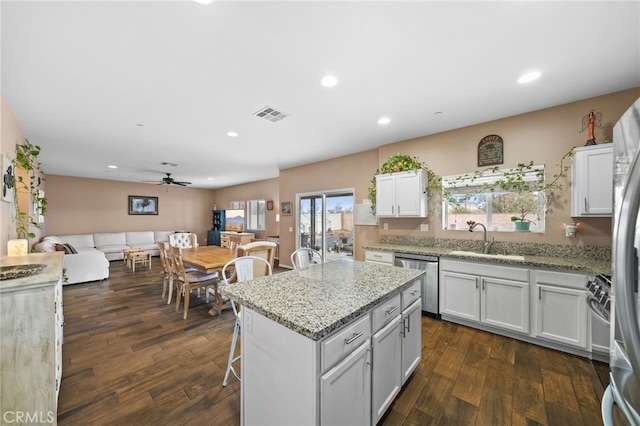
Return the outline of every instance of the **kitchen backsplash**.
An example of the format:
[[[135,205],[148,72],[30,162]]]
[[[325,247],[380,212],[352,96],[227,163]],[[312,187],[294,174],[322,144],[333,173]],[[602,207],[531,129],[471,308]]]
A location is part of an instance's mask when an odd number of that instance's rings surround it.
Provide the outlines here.
[[[609,261],[611,258],[611,250],[609,247],[591,246],[579,246],[536,243],[504,242],[496,241],[492,247],[491,252],[498,254],[545,256],[564,258],[584,258],[602,261]],[[478,240],[454,239],[448,239],[428,237],[418,237],[387,235],[380,236],[380,244],[403,245],[425,247],[439,247],[454,250],[475,251],[482,252],[482,241]]]

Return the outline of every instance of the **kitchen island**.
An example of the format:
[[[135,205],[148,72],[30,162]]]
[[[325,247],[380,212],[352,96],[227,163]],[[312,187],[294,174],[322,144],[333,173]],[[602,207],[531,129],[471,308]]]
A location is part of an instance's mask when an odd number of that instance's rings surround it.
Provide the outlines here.
[[[242,355],[241,424],[285,424],[308,425],[337,423],[348,424],[375,424],[398,393],[402,384],[420,362],[421,336],[420,284],[425,272],[355,261],[338,260],[302,270],[291,271],[220,288],[222,293],[243,304],[241,340]]]

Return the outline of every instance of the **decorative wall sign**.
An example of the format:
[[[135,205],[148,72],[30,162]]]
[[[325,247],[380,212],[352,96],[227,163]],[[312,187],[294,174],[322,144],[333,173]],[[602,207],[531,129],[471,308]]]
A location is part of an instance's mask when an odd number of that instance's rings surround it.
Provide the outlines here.
[[[15,170],[11,161],[5,154],[0,157],[0,165],[2,168],[1,172],[2,188],[2,193],[1,200],[12,203],[14,202],[15,178]]]
[[[478,145],[478,166],[488,166],[502,164],[504,163],[503,154],[503,139],[497,135],[488,135],[481,139]]]
[[[267,210],[273,210],[273,201],[268,201],[267,200],[266,205]]]

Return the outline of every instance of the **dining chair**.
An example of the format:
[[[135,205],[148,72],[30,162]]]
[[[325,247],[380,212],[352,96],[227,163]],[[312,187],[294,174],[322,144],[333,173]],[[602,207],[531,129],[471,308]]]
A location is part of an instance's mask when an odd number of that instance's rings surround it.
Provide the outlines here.
[[[177,232],[169,235],[169,242],[171,246],[176,246],[182,248],[193,248],[198,247],[197,238],[197,234],[193,233],[185,232]]]
[[[275,259],[275,254],[277,245],[275,242],[263,241],[257,241],[255,242],[251,242],[237,247],[237,257],[246,256],[255,256],[263,258],[268,262],[273,271]]]
[[[267,260],[262,257],[252,256],[238,257],[228,262],[222,269],[222,274],[225,285],[247,281],[262,276],[267,276],[272,274],[272,269]],[[241,380],[241,376],[233,366],[234,363],[240,360],[241,355],[235,356],[237,341],[242,319],[242,313],[240,305],[236,304],[234,300],[229,299],[236,319],[233,334],[229,355],[228,362],[223,381],[223,386],[227,386],[228,382],[229,374],[233,373],[238,380]]]
[[[176,291],[176,312],[178,312],[182,296],[184,298],[183,319],[187,318],[189,306],[191,290],[196,289],[205,288],[206,302],[209,303],[209,288],[214,289],[213,293],[217,292],[217,285],[219,281],[217,273],[209,274],[205,274],[197,271],[187,272],[182,257],[182,249],[179,247],[171,246],[172,264],[175,275]]]
[[[303,248],[305,247],[296,249],[291,255],[291,261],[294,269],[304,269],[314,264],[318,264],[323,263],[322,255],[319,251],[309,248]]]
[[[170,303],[172,291],[173,291],[173,276],[174,276],[169,253],[168,252],[168,242],[160,241],[156,241],[156,245],[158,246],[159,252],[160,261],[162,268],[161,274],[163,277],[162,299],[164,299],[168,288],[169,293],[168,295],[169,299],[168,303]]]

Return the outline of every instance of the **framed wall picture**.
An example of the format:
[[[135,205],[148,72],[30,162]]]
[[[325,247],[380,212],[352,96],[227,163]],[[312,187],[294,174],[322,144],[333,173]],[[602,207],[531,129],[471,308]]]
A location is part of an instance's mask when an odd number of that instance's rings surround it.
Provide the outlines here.
[[[267,210],[273,210],[273,201],[268,201],[267,200],[266,205]]]
[[[292,202],[288,201],[290,202],[281,202],[281,214],[284,215],[291,215],[292,213]]]
[[[158,215],[158,197],[144,196],[128,196],[129,215]]]

